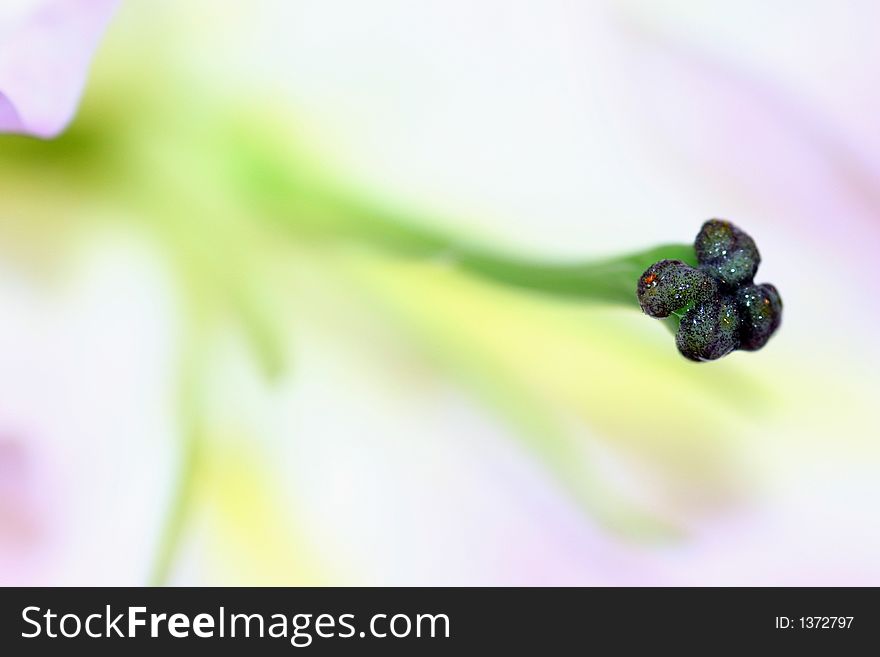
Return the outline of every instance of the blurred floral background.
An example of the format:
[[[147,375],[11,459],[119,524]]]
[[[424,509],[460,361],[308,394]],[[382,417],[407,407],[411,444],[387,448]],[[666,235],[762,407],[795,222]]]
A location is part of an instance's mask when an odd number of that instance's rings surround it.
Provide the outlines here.
[[[877,254],[880,243],[880,49],[876,36],[880,5],[868,2],[523,1],[271,0],[228,2],[153,0],[4,0],[0,16],[0,141],[0,584],[569,585],[880,585],[880,455]],[[705,218],[729,217],[754,236],[764,257],[757,280],[776,283],[785,301],[784,325],[764,350],[697,365],[680,357],[669,332],[634,308],[531,291],[487,280],[455,266],[454,244],[476,244],[532,262],[579,262],[692,239]]]

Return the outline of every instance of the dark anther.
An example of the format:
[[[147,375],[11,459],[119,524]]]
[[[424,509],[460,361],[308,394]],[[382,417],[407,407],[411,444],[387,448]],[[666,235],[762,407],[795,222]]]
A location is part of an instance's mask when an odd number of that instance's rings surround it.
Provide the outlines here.
[[[713,219],[705,222],[695,241],[695,251],[701,268],[719,281],[722,285],[733,288],[752,281],[760,263],[760,255],[753,239],[728,221]]]
[[[718,294],[718,285],[711,276],[678,260],[662,260],[653,265],[639,278],[638,295],[641,307],[646,314],[659,318],[666,317],[689,304],[713,299]]]
[[[764,346],[781,323],[782,301],[776,288],[770,284],[754,285],[752,281],[760,262],[760,256],[753,239],[728,221],[710,220],[705,223],[696,238],[695,245],[699,268],[695,269],[678,260],[662,260],[649,267],[639,279],[637,292],[642,311],[653,317],[666,317],[674,313],[681,316],[676,342],[679,350],[685,357],[697,361],[715,360],[737,349],[753,351]]]
[[[737,302],[740,318],[741,349],[752,351],[757,350],[764,346],[781,322],[782,302],[778,292],[772,284],[767,284],[742,286],[737,292]]]

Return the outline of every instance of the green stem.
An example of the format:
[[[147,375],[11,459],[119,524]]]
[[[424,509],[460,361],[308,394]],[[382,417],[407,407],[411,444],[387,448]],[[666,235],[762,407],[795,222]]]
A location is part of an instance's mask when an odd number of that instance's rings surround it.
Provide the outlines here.
[[[537,262],[474,245],[454,234],[435,229],[442,222],[413,216],[348,192],[316,175],[307,164],[288,160],[272,146],[253,138],[235,144],[230,159],[232,182],[243,192],[247,208],[262,207],[260,215],[269,218],[286,232],[293,232],[300,238],[356,243],[407,257],[434,258],[468,273],[502,284],[558,296],[638,307],[636,288],[638,278],[651,264],[663,259],[675,259],[697,265],[693,248],[690,244],[669,244],[619,256],[573,263]]]
[[[650,265],[664,258],[687,260],[693,258],[693,248],[688,245],[670,244],[618,257],[572,264],[532,262],[485,252],[463,251],[450,257],[450,261],[464,271],[504,284],[559,296],[638,307],[636,288],[638,279]]]
[[[183,350],[184,357],[180,376],[178,409],[181,419],[181,437],[179,447],[180,460],[173,492],[165,518],[148,583],[151,586],[164,586],[168,583],[183,540],[187,523],[194,503],[196,479],[203,449],[200,395],[203,364],[203,345],[198,331],[190,326],[190,334]]]
[[[570,263],[536,261],[470,244],[466,241],[425,227],[427,222],[409,220],[389,212],[382,213],[369,206],[345,200],[338,208],[339,200],[333,196],[324,199],[324,217],[329,210],[339,212],[341,218],[334,227],[337,234],[367,245],[404,256],[435,259],[464,272],[504,285],[567,298],[639,307],[636,292],[637,280],[649,266],[662,259],[680,260],[695,266],[696,262],[693,246],[689,244],[668,244],[618,256]]]
[[[199,441],[194,433],[188,432],[182,438],[180,448],[181,460],[171,501],[169,506],[152,570],[148,580],[149,586],[165,586],[168,582],[182,542],[185,528],[193,504],[195,477],[200,449]]]

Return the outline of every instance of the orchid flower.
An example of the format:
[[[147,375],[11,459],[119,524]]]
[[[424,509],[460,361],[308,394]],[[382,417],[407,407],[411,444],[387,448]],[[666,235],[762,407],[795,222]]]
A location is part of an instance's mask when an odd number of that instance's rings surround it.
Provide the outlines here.
[[[46,138],[58,135],[72,119],[81,95],[93,54],[118,0],[5,0],[0,7],[0,132],[15,132]]]

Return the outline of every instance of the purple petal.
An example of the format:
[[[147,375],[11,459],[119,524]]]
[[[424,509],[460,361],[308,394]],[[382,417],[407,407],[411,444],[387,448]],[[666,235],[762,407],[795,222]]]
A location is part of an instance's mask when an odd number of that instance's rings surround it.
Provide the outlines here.
[[[0,11],[0,131],[25,133],[41,137],[52,137],[62,131],[72,118],[79,100],[93,53],[118,0],[20,0],[13,3],[14,8]]]

